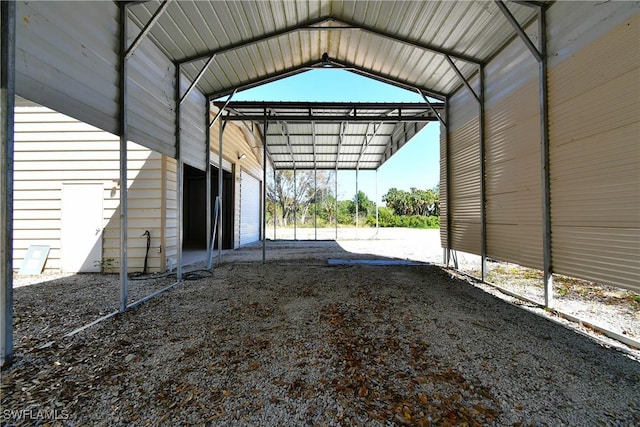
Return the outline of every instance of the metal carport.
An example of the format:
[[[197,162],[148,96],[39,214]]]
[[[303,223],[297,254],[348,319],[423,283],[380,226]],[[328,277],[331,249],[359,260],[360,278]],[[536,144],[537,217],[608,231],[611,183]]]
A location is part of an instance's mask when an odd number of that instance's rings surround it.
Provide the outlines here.
[[[140,2],[2,2],[2,182],[2,264],[1,323],[3,363],[12,357],[12,116],[14,95],[19,95],[121,136],[122,148],[129,139],[177,159],[179,173],[184,163],[208,171],[208,138],[210,101],[241,90],[328,64],[393,84],[445,102],[441,145],[443,244],[447,250],[464,250],[544,269],[547,305],[551,304],[551,273],[559,272],[639,291],[640,207],[639,150],[637,142],[640,55],[637,48],[640,8],[637,2],[501,2],[288,1],[212,2],[167,0]],[[121,217],[121,270],[123,311],[126,307],[126,214]],[[586,110],[597,105],[600,112],[585,125]],[[127,199],[121,191],[121,211],[126,212]],[[593,208],[593,196],[607,202]],[[126,168],[121,168],[121,182],[127,182]],[[121,164],[126,165],[126,150],[121,150]]]

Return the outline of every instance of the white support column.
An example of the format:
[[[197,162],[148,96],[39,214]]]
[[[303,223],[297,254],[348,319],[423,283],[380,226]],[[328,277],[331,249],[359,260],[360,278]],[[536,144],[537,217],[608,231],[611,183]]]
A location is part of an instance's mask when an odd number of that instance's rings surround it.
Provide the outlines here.
[[[0,241],[0,311],[0,335],[1,355],[0,366],[9,365],[13,357],[13,190],[14,168],[14,117],[15,95],[15,45],[16,23],[16,3],[12,1],[1,1],[0,6],[0,17],[1,27],[0,31],[1,47],[0,61],[1,65],[0,78],[0,132],[2,136],[0,151],[0,222],[1,226]]]

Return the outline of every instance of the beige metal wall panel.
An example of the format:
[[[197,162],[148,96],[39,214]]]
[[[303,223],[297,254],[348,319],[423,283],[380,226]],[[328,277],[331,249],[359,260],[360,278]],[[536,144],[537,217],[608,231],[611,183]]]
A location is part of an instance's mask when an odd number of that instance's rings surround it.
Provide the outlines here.
[[[543,256],[542,241],[542,181],[538,63],[518,37],[486,66],[485,98],[486,102],[485,123],[486,216],[487,220],[487,256],[526,266],[541,269]],[[531,37],[536,37],[534,24],[527,31]]]
[[[548,63],[549,67],[553,68],[570,58],[575,53],[581,50],[602,37],[610,31],[640,13],[640,2],[636,1],[619,1],[603,2],[581,1],[555,1],[547,11]],[[592,70],[576,70],[575,77],[579,76],[582,71],[588,73]],[[638,35],[636,31],[636,41],[628,47],[637,46]],[[573,84],[577,84],[581,79],[574,79]]]
[[[481,250],[481,188],[479,138],[479,128],[478,105],[476,101],[466,88],[462,88],[450,99],[449,126],[449,151],[450,179],[449,188],[451,205],[447,207],[447,213],[450,217],[451,249],[472,253],[479,254]]]
[[[118,133],[118,76],[117,72],[118,56],[117,36],[118,26],[118,5],[114,2],[17,2],[16,27],[16,94],[112,133]]]
[[[51,246],[51,250],[45,269],[51,271],[59,270],[61,266],[60,252],[61,194],[63,185],[75,183],[98,183],[104,186],[103,201],[103,258],[113,258],[116,266],[119,258],[119,137],[50,109],[22,101],[16,109],[14,224],[14,269],[19,268],[29,245],[44,244]],[[152,249],[149,255],[149,268],[153,271],[162,271],[162,261],[154,248],[161,246],[160,202],[162,194],[156,189],[160,184],[158,177],[160,155],[134,143],[128,143],[129,169],[129,265],[132,271],[142,270],[147,241],[141,237],[144,230],[149,229],[152,236]]]
[[[185,163],[198,169],[204,171],[206,168],[206,109],[207,104],[205,96],[200,93],[196,87],[190,93],[181,106],[181,136],[180,140],[181,152],[181,157]],[[181,87],[184,93],[191,83],[186,78],[182,77]]]
[[[550,137],[552,232],[553,271],[640,292],[640,167],[640,113],[640,51],[637,43],[640,32],[640,13],[636,14],[616,26],[612,26],[615,20],[587,21],[602,35],[587,44],[569,44],[568,48],[581,47],[575,51],[568,49],[562,52],[566,59],[549,69],[550,108]],[[582,9],[592,10],[593,5],[582,4]],[[560,30],[554,28],[552,33],[562,35]]]
[[[143,40],[128,61],[129,78],[128,89],[128,108],[129,140],[133,141],[160,153],[175,157],[175,66],[148,38]],[[129,44],[136,37],[140,30],[136,25],[130,23]]]

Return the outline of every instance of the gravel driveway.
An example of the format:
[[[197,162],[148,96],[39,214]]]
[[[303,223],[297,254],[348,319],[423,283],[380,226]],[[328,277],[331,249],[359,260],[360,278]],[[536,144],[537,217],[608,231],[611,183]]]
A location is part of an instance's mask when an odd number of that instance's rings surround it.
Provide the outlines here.
[[[2,372],[2,425],[299,425],[327,426],[374,425],[537,425],[560,426],[604,425],[629,426],[640,424],[640,363],[633,357],[498,298],[434,265],[328,265],[328,258],[352,259],[381,258],[357,250],[358,243],[341,242],[271,243],[266,264],[262,264],[260,246],[229,252],[212,276],[185,282],[155,299],[66,339],[62,336],[83,321],[93,320],[77,306],[90,307],[92,291],[87,282],[99,283],[96,288],[117,289],[117,277],[101,275],[79,275],[15,289],[16,315],[22,319],[16,326],[16,361]]]

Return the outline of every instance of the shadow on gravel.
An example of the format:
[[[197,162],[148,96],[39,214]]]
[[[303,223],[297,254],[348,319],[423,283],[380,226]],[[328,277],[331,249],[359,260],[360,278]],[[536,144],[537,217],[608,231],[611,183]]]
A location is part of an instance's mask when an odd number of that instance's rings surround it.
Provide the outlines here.
[[[267,262],[263,264],[260,244],[227,253],[212,276],[181,285],[145,304],[39,351],[32,346],[49,340],[46,330],[47,311],[54,310],[80,321],[83,315],[79,306],[100,310],[98,283],[84,287],[69,278],[33,287],[32,296],[16,295],[16,317],[32,310],[15,332],[18,337],[28,330],[34,341],[19,341],[17,362],[3,373],[2,407],[11,410],[61,408],[70,424],[117,425],[377,425],[634,425],[640,422],[640,363],[572,331],[509,304],[449,274],[438,266],[348,264],[329,266],[329,258],[394,260],[378,256],[348,253],[335,242],[268,242]],[[45,298],[42,286],[51,286]]]

